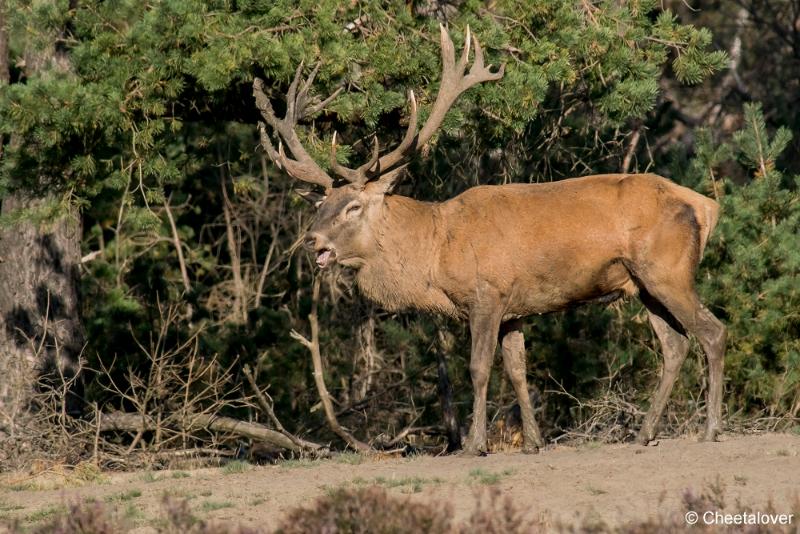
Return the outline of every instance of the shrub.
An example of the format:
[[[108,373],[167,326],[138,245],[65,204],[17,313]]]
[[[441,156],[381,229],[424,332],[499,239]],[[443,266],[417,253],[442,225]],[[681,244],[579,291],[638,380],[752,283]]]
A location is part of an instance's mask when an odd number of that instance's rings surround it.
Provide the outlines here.
[[[295,509],[277,529],[278,534],[322,533],[329,534],[344,533],[363,534],[387,534],[411,532],[420,533],[444,533],[453,531],[450,518],[452,511],[450,505],[419,503],[412,503],[407,499],[389,495],[386,490],[377,487],[354,489],[341,489],[321,498],[309,507]]]

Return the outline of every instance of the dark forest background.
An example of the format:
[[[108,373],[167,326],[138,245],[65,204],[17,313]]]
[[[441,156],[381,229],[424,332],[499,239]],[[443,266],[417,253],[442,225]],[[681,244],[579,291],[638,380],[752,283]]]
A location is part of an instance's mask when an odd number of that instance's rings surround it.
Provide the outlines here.
[[[418,313],[385,313],[360,297],[347,270],[320,273],[299,244],[315,212],[259,148],[251,79],[262,77],[278,107],[299,62],[321,65],[313,91],[323,97],[342,87],[341,94],[301,128],[304,141],[324,167],[333,130],[339,131],[341,163],[356,164],[367,159],[374,131],[387,147],[405,131],[406,91],[415,90],[423,120],[439,86],[438,26],[445,22],[459,49],[467,24],[479,38],[490,62],[507,64],[504,80],[472,89],[459,100],[435,138],[414,161],[398,192],[426,200],[444,200],[476,184],[548,181],[601,172],[656,172],[721,201],[723,213],[697,276],[702,299],[729,328],[724,400],[728,429],[795,429],[800,415],[800,156],[800,0],[412,0],[206,0],[5,0],[0,3],[0,199],[0,454],[8,462],[33,449],[77,457],[107,453],[108,462],[133,454],[202,446],[253,452],[260,428],[342,449],[346,445],[326,421],[308,350],[291,331],[309,336],[315,276],[322,282],[316,310],[325,381],[338,421],[360,441],[379,446],[437,447],[447,442],[441,406],[451,401],[460,427],[468,422],[472,394],[468,371],[469,336],[466,325]],[[596,305],[527,320],[529,383],[546,439],[628,440],[637,428],[661,369],[658,343],[637,300],[608,306]],[[704,357],[695,344],[667,409],[664,433],[695,432],[704,417]],[[513,391],[497,361],[490,386],[490,418],[513,420]],[[218,421],[251,423],[244,436]],[[104,419],[101,414],[132,415],[139,421]]]

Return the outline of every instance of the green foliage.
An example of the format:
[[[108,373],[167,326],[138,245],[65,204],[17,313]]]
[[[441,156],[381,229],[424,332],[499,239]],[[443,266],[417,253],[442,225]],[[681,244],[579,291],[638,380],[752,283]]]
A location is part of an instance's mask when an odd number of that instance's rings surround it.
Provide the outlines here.
[[[289,336],[291,329],[305,330],[312,266],[296,245],[311,213],[291,190],[293,184],[258,151],[252,77],[262,77],[277,109],[298,65],[321,64],[313,92],[320,96],[346,88],[328,107],[297,129],[313,157],[327,167],[331,136],[338,131],[340,164],[358,164],[368,156],[373,131],[387,148],[404,135],[407,91],[414,89],[424,122],[439,87],[439,20],[418,11],[415,2],[255,0],[232,2],[190,0],[81,2],[71,11],[63,0],[35,2],[8,1],[13,82],[0,93],[0,134],[7,140],[0,168],[0,195],[19,189],[58,198],[39,218],[70,205],[80,208],[85,224],[84,251],[94,255],[83,267],[84,315],[89,345],[84,352],[92,366],[116,364],[120,381],[128,366],[146,372],[137,340],[146,340],[161,328],[160,306],[182,310],[183,316],[166,338],[170,344],[198,333],[198,355],[219,358],[222,365],[252,364],[269,390],[286,425],[307,429],[322,421],[306,351]],[[681,23],[657,1],[498,0],[491,3],[463,2],[446,17],[451,37],[460,49],[467,24],[482,43],[488,64],[507,64],[504,80],[474,88],[461,97],[428,148],[413,164],[404,191],[422,199],[443,199],[479,182],[532,181],[618,169],[625,125],[652,116],[665,70],[688,84],[701,81],[725,64],[725,54],[712,51],[709,31]],[[418,424],[437,424],[436,359],[431,342],[441,328],[453,333],[452,353],[467,355],[470,343],[463,323],[437,324],[427,316],[379,314],[375,334],[379,368],[364,371],[356,331],[365,314],[336,280],[328,280],[330,289],[320,307],[321,339],[326,356],[328,385],[343,406],[359,405],[345,417],[364,417],[364,424],[394,425],[404,414],[393,402],[429,407]],[[551,384],[550,376],[580,398],[597,394],[599,376],[618,376],[623,370],[646,371],[627,375],[639,390],[646,391],[658,360],[648,349],[653,339],[644,321],[629,322],[641,309],[629,304],[620,310],[595,308],[541,319],[530,336],[537,348],[531,361],[537,385]],[[549,400],[545,426],[555,433],[575,420],[573,400]],[[448,359],[459,406],[465,411],[471,394],[466,357]],[[707,171],[726,158],[724,150],[698,151],[692,173],[715,179]],[[781,133],[755,153],[741,141],[743,156],[773,163],[783,144]],[[89,400],[121,404],[90,383]],[[372,402],[358,405],[368,383]],[[46,59],[25,66],[26,57]],[[69,62],[49,61],[59,53]],[[492,388],[503,385],[496,372]]]
[[[714,239],[710,242],[701,276],[701,291],[707,304],[729,327],[726,373],[728,388],[728,402],[733,410],[765,410],[773,416],[791,410],[800,392],[800,297],[800,177],[789,179],[774,167],[774,162],[790,139],[790,133],[782,128],[771,137],[767,131],[759,105],[746,105],[744,128],[733,136],[736,152],[753,173],[753,180],[744,186],[726,182],[726,193],[722,200],[722,216]],[[703,139],[698,152],[701,156],[712,151]],[[716,151],[731,151],[729,147],[719,146]]]
[[[785,149],[791,140],[793,134],[786,128],[782,127],[777,130],[772,140],[769,139],[761,105],[749,103],[744,105],[745,128],[734,134],[733,139],[741,154],[743,163],[756,171],[756,177],[766,177],[774,170],[775,162],[778,157]]]
[[[691,163],[690,173],[697,176],[702,177],[703,181],[708,183],[703,185],[703,193],[713,192],[715,198],[720,197],[717,188],[717,178],[714,171],[724,162],[731,159],[733,155],[731,148],[727,143],[716,144],[711,132],[707,129],[701,128],[696,131],[697,140],[696,144],[694,157]]]
[[[55,8],[56,2],[42,2],[32,7],[22,2],[12,11],[12,27],[31,28],[20,41],[26,50],[46,54],[54,31],[68,24],[74,29],[69,51],[73,73],[45,65],[25,83],[12,84],[0,100],[0,132],[26,140],[9,149],[0,184],[4,190],[36,186],[71,191],[79,198],[92,199],[107,189],[118,191],[130,179],[145,209],[162,199],[164,185],[179,186],[186,177],[187,159],[181,136],[191,134],[190,122],[220,119],[253,123],[254,111],[248,98],[242,99],[254,74],[268,77],[268,86],[278,88],[290,79],[297,64],[322,62],[317,84],[322,94],[343,83],[361,88],[338,97],[318,129],[304,132],[323,163],[327,160],[322,141],[331,135],[331,118],[344,123],[342,157],[344,164],[352,157],[347,145],[363,147],[362,137],[380,125],[384,116],[404,109],[406,89],[416,89],[424,117],[437,88],[439,65],[436,20],[414,18],[402,3],[369,2],[349,8],[331,0],[306,5],[285,0],[268,6],[216,4],[191,0],[172,0],[155,4],[87,2],[72,12]],[[659,72],[671,49],[677,53],[673,65],[680,78],[695,82],[723,65],[718,53],[708,53],[709,32],[680,24],[667,11],[651,21],[656,2],[640,2],[630,7],[606,1],[599,8],[587,2],[583,8],[568,0],[531,2],[498,1],[495,14],[484,14],[478,5],[466,4],[451,23],[457,47],[463,45],[460,30],[469,23],[483,42],[492,63],[507,62],[509,72],[502,83],[482,86],[463,99],[443,127],[444,133],[455,134],[468,122],[473,127],[489,125],[492,134],[501,137],[523,132],[555,87],[579,85],[601,105],[595,125],[642,116],[654,106]],[[354,34],[341,29],[354,20],[368,20],[367,30]],[[20,170],[33,167],[59,179],[39,184],[43,172],[30,176]],[[498,120],[481,121],[478,110]]]
[[[669,43],[675,49],[675,57],[671,64],[677,78],[682,82],[692,84],[698,83],[725,66],[727,59],[726,53],[722,51],[715,51],[710,53],[706,51],[712,40],[712,33],[706,28],[696,28],[685,25],[678,25],[676,19],[671,12],[667,10],[659,14],[656,22],[654,34],[652,38],[659,42]]]

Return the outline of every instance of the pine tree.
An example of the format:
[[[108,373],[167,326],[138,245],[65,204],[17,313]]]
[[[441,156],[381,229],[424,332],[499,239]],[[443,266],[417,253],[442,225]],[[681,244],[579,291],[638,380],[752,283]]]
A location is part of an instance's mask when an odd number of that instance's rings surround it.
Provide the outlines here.
[[[439,22],[446,22],[458,48],[468,25],[480,38],[490,62],[508,64],[503,82],[482,86],[462,97],[427,151],[411,165],[411,178],[402,186],[420,198],[443,198],[476,183],[553,179],[617,168],[624,126],[654,110],[664,69],[671,68],[682,82],[696,83],[724,64],[724,54],[710,51],[710,33],[679,22],[655,0],[633,2],[553,0],[464,2],[456,9],[424,13],[406,2],[369,0],[361,2],[275,0],[122,2],[83,1],[72,7],[64,0],[36,2],[9,0],[12,66],[29,62],[24,50],[46,50],[53,27],[68,29],[57,43],[73,67],[68,73],[54,68],[12,70],[12,82],[0,94],[0,134],[20,140],[6,146],[0,170],[0,197],[34,191],[49,200],[38,211],[5,215],[6,226],[23,216],[50,219],[66,210],[79,210],[85,224],[83,282],[89,358],[113,358],[120,365],[141,366],[139,343],[156,327],[157,303],[173,303],[188,311],[182,328],[208,328],[201,341],[207,352],[263,363],[263,369],[286,378],[274,396],[285,405],[310,402],[299,393],[308,377],[302,353],[289,339],[287,309],[301,317],[308,305],[309,270],[292,246],[309,212],[291,191],[292,184],[257,151],[256,114],[250,91],[253,76],[263,77],[278,103],[298,65],[321,65],[313,91],[324,96],[343,86],[344,92],[299,131],[320,165],[327,166],[331,136],[338,131],[341,163],[357,164],[367,156],[373,131],[389,146],[403,135],[407,89],[415,90],[423,121],[437,91],[440,65],[437,35]],[[422,333],[430,326],[400,317],[377,328],[392,355],[409,350],[409,366],[426,369]],[[325,341],[342,355],[336,362],[347,370],[352,321],[331,305],[322,311],[329,322]],[[244,222],[263,231],[248,236]],[[263,266],[278,256],[277,267]]]
[[[796,417],[800,409],[800,302],[800,177],[788,178],[776,168],[775,161],[791,140],[791,133],[782,127],[771,136],[767,131],[760,105],[748,104],[744,108],[745,125],[733,137],[733,145],[730,149],[752,173],[752,181],[743,185],[726,182],[722,213],[716,237],[709,248],[701,277],[701,288],[711,308],[721,313],[729,331],[726,373],[728,384],[728,403],[736,412],[765,411],[770,415],[790,414]],[[703,145],[700,154],[711,149]]]

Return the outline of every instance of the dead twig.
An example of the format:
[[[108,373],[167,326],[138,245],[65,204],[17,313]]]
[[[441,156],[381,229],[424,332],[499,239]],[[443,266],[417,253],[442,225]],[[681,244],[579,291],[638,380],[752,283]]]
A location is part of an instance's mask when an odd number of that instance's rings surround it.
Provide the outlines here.
[[[315,277],[313,286],[312,303],[311,311],[308,316],[311,330],[311,339],[307,338],[295,330],[290,331],[291,337],[299,342],[307,348],[311,354],[314,370],[314,377],[317,389],[321,399],[327,421],[332,430],[354,449],[365,452],[372,451],[370,446],[354,437],[338,422],[333,405],[332,399],[324,380],[323,365],[320,351],[318,317],[317,313],[320,289],[320,277]]]
[[[173,242],[176,252],[179,264],[183,286],[186,293],[189,294],[191,291],[191,286],[186,263],[182,248],[182,244],[170,206],[171,197],[163,202],[165,210],[171,230]]]
[[[641,127],[637,125],[633,131],[622,163],[621,170],[622,173],[629,173],[632,161],[637,149],[641,135]]]

